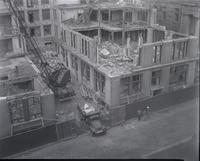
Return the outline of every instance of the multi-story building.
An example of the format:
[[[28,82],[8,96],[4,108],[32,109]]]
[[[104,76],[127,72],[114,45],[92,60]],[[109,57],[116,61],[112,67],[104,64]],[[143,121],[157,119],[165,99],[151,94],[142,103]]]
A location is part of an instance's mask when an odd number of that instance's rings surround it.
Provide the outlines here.
[[[164,0],[166,1],[158,0],[150,0],[152,6],[156,7],[157,9],[157,23],[161,25],[166,26],[167,29],[183,33],[191,35],[194,35],[199,37],[200,31],[199,33],[200,27],[199,23],[200,15],[200,4],[199,0]]]
[[[30,36],[34,37],[38,44],[41,48],[45,46],[49,46],[54,45],[53,37],[55,36],[55,31],[54,24],[56,24],[57,17],[56,15],[56,11],[54,8],[56,1],[54,0],[15,0],[15,3],[19,10],[21,15],[25,22],[27,27],[28,27],[28,31],[30,35]]]
[[[67,67],[69,67],[75,79],[85,86],[92,93],[103,100],[110,108],[114,108],[118,106],[129,104],[137,100],[153,97],[153,96],[170,92],[175,90],[192,86],[195,80],[195,66],[198,59],[197,50],[198,46],[197,41],[197,37],[167,30],[162,26],[156,25],[156,9],[150,8],[141,3],[125,2],[121,1],[117,3],[110,2],[99,4],[94,4],[87,9],[77,20],[66,21],[60,24],[60,32],[58,35],[59,50],[61,58]],[[61,20],[61,14],[58,10],[58,19]]]
[[[26,43],[20,31],[18,22],[13,15],[11,15],[6,4],[2,1],[0,1],[0,138],[6,137],[38,127],[45,126],[49,119],[55,119],[55,109],[54,94],[45,84],[40,76],[40,72],[27,56],[25,58],[26,48]]]
[[[8,57],[16,55],[20,55],[24,54],[25,51],[26,53],[26,47],[24,39],[20,33],[19,29],[18,29],[16,20],[14,16],[15,15],[11,15],[8,9],[8,6],[3,2],[5,1],[1,0],[0,3],[0,56],[1,58],[6,57]]]

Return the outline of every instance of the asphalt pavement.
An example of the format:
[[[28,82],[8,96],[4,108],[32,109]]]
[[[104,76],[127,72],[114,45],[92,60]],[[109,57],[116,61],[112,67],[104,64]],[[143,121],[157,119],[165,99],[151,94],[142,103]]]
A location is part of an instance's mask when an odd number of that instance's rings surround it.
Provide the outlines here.
[[[184,159],[186,154],[188,160],[196,161],[193,156],[196,155],[197,143],[197,139],[190,145],[190,138],[194,138],[194,136],[198,136],[198,110],[199,104],[197,98],[156,112],[150,113],[149,117],[145,120],[141,121],[135,120],[137,119],[132,119],[121,125],[111,128],[105,136],[97,137],[93,137],[88,133],[83,134],[74,139],[61,142],[46,146],[40,149],[23,153],[14,157],[23,159],[27,158],[31,159],[44,158],[54,159],[53,158],[59,159],[84,158],[151,158],[175,158]],[[182,147],[183,144],[185,148],[181,148],[174,153],[174,149],[178,149],[177,147]],[[184,152],[189,150],[190,152],[186,153]],[[168,152],[165,150],[168,149]]]

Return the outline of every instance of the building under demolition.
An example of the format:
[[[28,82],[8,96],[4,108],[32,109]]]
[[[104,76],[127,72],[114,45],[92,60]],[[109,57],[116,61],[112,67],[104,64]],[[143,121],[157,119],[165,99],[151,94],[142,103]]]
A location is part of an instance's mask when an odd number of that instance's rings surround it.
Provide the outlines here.
[[[115,108],[158,95],[174,91],[182,88],[186,88],[192,86],[198,77],[194,70],[198,70],[198,65],[195,60],[198,60],[197,48],[198,49],[197,37],[170,31],[163,26],[156,24],[156,17],[157,11],[155,8],[151,8],[148,4],[121,1],[115,2],[94,3],[85,8],[83,13],[74,12],[74,14],[79,14],[79,16],[73,16],[67,19],[63,17],[62,10],[67,5],[58,6],[59,32],[57,40],[60,46],[58,50],[63,61],[67,67],[69,67],[75,78],[83,85],[87,92],[91,97],[95,95],[104,101],[111,109]]]
[[[3,1],[1,1],[0,8],[0,48],[1,49],[0,54],[0,138],[9,136],[29,130],[40,127],[45,126],[49,120],[55,119],[55,107],[54,96],[53,92],[49,89],[43,81],[40,75],[40,71],[36,67],[29,58],[28,58],[23,55],[27,53],[26,47],[26,43],[19,30],[17,21],[13,20],[16,18],[9,12],[8,8]]]

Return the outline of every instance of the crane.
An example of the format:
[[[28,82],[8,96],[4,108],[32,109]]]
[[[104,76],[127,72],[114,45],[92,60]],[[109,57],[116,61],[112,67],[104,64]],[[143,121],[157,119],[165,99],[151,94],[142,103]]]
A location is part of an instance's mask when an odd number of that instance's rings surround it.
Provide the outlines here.
[[[20,30],[26,41],[31,48],[30,53],[32,54],[28,54],[28,55],[41,72],[41,75],[45,82],[54,93],[57,98],[59,98],[60,101],[65,100],[75,95],[75,91],[73,89],[71,85],[71,81],[70,70],[65,67],[62,63],[58,63],[56,67],[51,67],[42,53],[36,41],[33,37],[31,37],[27,30],[28,28],[23,17],[22,17],[17,6],[13,0],[7,0],[11,14],[13,14],[18,21],[20,26]]]

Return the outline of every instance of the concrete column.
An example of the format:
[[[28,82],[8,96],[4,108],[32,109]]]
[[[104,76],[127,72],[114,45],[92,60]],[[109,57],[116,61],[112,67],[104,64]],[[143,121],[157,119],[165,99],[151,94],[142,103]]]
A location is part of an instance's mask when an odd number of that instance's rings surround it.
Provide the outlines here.
[[[141,53],[141,60],[140,58],[141,62],[141,66],[146,67],[153,65],[152,64],[152,59],[153,49],[153,45],[143,45],[142,49],[140,50],[142,50]]]
[[[198,38],[197,37],[191,36],[190,37],[188,43],[187,52],[187,56],[191,58],[197,57],[198,49],[198,40],[197,42]]]
[[[143,72],[142,79],[142,94],[143,92],[146,96],[150,96],[151,94],[151,82],[152,74],[151,70],[147,70]]]
[[[112,78],[107,76],[106,75],[105,91],[105,100],[108,105],[112,107],[114,107],[119,106],[120,102],[120,78],[118,77],[114,77],[116,78],[112,77]]]
[[[45,95],[41,95],[41,102],[42,108],[42,112],[44,119],[55,119],[56,115],[55,108],[55,98],[53,93],[47,95],[43,94]]]
[[[197,62],[194,61],[190,63],[189,62],[189,66],[187,74],[187,85],[190,86],[194,84],[195,72],[195,63]]]
[[[134,8],[132,11],[132,22],[133,24],[136,20],[137,22],[137,12]]]
[[[90,67],[90,85],[93,90],[94,88],[94,69],[91,65]]]
[[[71,70],[72,68],[71,55],[71,52],[68,51],[68,65]]]
[[[150,25],[156,24],[157,19],[156,21],[157,12],[157,9],[156,8],[152,8],[150,12],[149,22],[149,26]]]
[[[125,31],[122,31],[122,45],[124,45],[125,39]]]
[[[152,28],[148,28],[147,31],[147,43],[152,43],[153,41],[153,29]]]
[[[21,50],[19,46],[19,41],[20,41],[18,37],[14,37],[12,38],[13,52],[20,52]]]
[[[11,134],[11,125],[10,116],[9,109],[7,104],[7,100],[5,99],[1,99],[0,102],[0,108],[1,106],[0,111],[0,138],[3,137],[10,136]]]
[[[111,32],[111,39],[113,43],[114,41],[114,32]]]
[[[111,11],[109,7],[108,12],[108,24],[110,24],[111,18]]]
[[[81,82],[82,82],[82,78],[81,67],[81,61],[78,57],[77,59],[78,67],[78,81]]]
[[[168,43],[164,43],[162,47],[161,56],[161,63],[167,63],[171,62],[171,58],[173,51],[173,43],[171,42],[166,42]]]
[[[40,22],[42,23],[43,22],[42,15],[42,10],[40,8],[39,12]],[[44,37],[44,32],[43,25],[41,25],[41,37],[44,38],[45,36]]]
[[[122,25],[126,24],[125,23],[125,12],[123,8],[122,13]]]
[[[168,92],[169,88],[170,73],[170,67],[164,67],[163,69],[162,67],[161,78],[161,86],[165,87],[164,88],[164,90],[163,88],[164,92]]]

